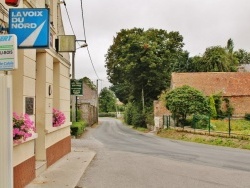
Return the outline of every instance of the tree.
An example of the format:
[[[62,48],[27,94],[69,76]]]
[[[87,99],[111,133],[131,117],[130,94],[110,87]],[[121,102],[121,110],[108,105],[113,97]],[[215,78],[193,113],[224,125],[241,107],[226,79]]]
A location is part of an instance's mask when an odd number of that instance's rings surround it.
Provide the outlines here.
[[[237,67],[238,63],[237,59],[234,57],[232,53],[229,52],[233,49],[229,49],[229,51],[228,51],[224,48],[220,46],[216,46],[208,48],[207,48],[202,58],[202,63],[201,70],[207,72],[233,72],[237,71]]]
[[[110,112],[114,112],[116,109],[116,97],[114,93],[106,87],[102,89],[99,95],[99,110],[102,112],[106,112],[106,113]]]
[[[209,114],[210,110],[209,106],[205,97],[201,92],[189,86],[185,85],[183,86],[175,89],[167,93],[166,98],[166,108],[170,110],[177,121],[177,125],[181,122],[185,122],[188,115],[191,115],[196,113],[199,114]]]
[[[96,87],[92,81],[87,77],[84,77],[79,80],[81,80],[86,84],[92,89],[96,89]]]
[[[152,104],[152,100],[155,100],[160,93],[170,85],[170,78],[172,69],[172,65],[178,61],[178,57],[182,57],[183,37],[177,32],[169,32],[159,29],[150,29],[146,31],[140,28],[135,28],[131,29],[122,29],[115,38],[106,55],[106,64],[108,79],[114,85],[115,91],[121,102],[126,103],[126,99],[140,101],[144,100],[146,104]],[[125,97],[121,96],[125,94]]]
[[[249,53],[246,51],[242,49],[238,49],[240,50],[234,52],[234,55],[237,59],[240,65],[243,64],[250,64],[250,53]]]
[[[209,96],[209,100],[210,112],[210,116],[213,118],[217,118],[217,113],[215,105],[215,102],[213,96]]]
[[[188,60],[187,67],[187,72],[236,72],[238,68],[239,59],[242,55],[240,53],[235,53],[233,50],[234,48],[234,44],[232,39],[228,39],[226,47],[216,46],[209,47],[207,48],[202,56],[198,56],[190,57]],[[239,56],[237,58],[236,54]]]

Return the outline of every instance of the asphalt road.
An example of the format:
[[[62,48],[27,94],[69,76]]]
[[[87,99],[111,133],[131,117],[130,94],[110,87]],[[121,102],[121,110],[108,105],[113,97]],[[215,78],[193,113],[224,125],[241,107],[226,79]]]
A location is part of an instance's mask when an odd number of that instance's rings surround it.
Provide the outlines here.
[[[110,118],[99,118],[100,125],[95,128],[90,128],[87,133],[81,138],[85,147],[86,146],[98,153],[79,182],[77,187],[90,188],[181,188],[250,188],[250,151],[223,147],[212,146],[160,138],[151,133],[144,134],[136,131],[124,125],[118,120]]]

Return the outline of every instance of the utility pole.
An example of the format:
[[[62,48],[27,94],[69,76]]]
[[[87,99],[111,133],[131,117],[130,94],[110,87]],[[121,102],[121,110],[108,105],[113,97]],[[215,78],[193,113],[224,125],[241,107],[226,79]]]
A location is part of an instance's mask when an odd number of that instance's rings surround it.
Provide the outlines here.
[[[72,79],[75,80],[75,54],[77,49],[87,47],[87,44],[85,40],[75,40],[75,42],[78,41],[83,41],[86,43],[82,45],[79,48],[75,49],[76,50],[72,52]],[[76,100],[77,102],[76,98],[77,96],[76,95],[72,95],[71,97],[72,103],[71,105],[72,109],[72,122],[76,122],[76,115],[77,117],[76,110],[77,107]]]
[[[72,112],[72,122],[75,122],[76,120],[76,99],[75,101],[76,97],[77,96],[73,95],[71,96],[72,104],[71,106],[72,110],[71,108]],[[75,77],[75,52],[76,51],[72,52],[72,78],[74,81]]]
[[[96,115],[97,113],[97,124],[99,120],[99,85],[98,87],[99,83],[98,81],[100,81],[98,80],[103,81],[101,79],[97,79],[97,84],[96,82],[97,86],[97,106],[96,107],[97,111]]]

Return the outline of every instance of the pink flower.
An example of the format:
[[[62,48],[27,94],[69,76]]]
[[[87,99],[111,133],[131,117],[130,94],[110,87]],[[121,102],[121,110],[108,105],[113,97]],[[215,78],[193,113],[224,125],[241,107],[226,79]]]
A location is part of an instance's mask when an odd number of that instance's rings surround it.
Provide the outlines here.
[[[22,142],[21,139],[24,141],[28,138],[32,136],[32,132],[36,131],[35,130],[34,122],[31,120],[28,114],[20,115],[19,117],[14,111],[13,116],[13,137],[14,143],[20,143]]]
[[[53,122],[53,127],[57,127],[60,126],[65,123],[66,118],[65,117],[65,116],[62,112],[58,110],[53,108],[53,118],[52,122],[53,120],[52,124]]]

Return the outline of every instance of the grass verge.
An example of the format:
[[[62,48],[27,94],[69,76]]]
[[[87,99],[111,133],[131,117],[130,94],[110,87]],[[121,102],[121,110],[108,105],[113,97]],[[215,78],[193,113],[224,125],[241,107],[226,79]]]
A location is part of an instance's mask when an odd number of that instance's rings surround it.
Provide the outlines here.
[[[250,141],[248,140],[244,140],[232,138],[227,138],[215,136],[203,135],[184,132],[178,130],[168,129],[169,130],[166,129],[162,130],[157,134],[157,135],[164,138],[168,138],[177,140],[181,140],[186,141],[200,143],[212,145],[222,146],[235,148],[246,149],[250,150]]]

